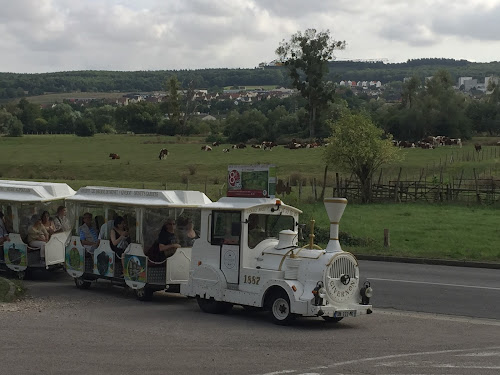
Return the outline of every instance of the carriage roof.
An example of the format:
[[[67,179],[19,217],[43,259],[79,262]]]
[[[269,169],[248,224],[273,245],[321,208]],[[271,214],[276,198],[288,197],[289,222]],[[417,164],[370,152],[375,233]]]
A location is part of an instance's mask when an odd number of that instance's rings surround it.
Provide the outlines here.
[[[88,186],[78,190],[72,197],[68,198],[69,201],[98,203],[107,204],[114,204],[136,206],[142,206],[165,207],[171,206],[196,207],[212,202],[204,193],[197,191],[165,190],[134,189],[110,187]]]
[[[29,181],[0,180],[0,201],[23,202],[44,202],[63,199],[71,196],[76,193],[71,187],[64,183],[39,182]]]
[[[231,210],[248,210],[260,207],[267,207],[276,206],[277,199],[269,198],[252,198],[230,197],[222,197],[216,202],[210,203],[202,207],[208,209]],[[299,214],[303,212],[302,211],[292,206],[286,205],[280,200],[282,207]]]

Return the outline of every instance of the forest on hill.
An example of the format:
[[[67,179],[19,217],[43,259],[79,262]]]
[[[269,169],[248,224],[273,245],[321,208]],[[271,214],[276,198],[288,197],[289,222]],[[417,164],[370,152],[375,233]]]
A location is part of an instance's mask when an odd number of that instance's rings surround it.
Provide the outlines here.
[[[277,86],[290,87],[291,82],[286,68],[281,66],[266,66],[252,69],[224,69],[174,70],[152,71],[72,71],[34,74],[20,73],[0,73],[0,99],[5,100],[48,93],[83,92],[148,92],[165,90],[165,84],[169,77],[175,75],[184,89],[190,84],[216,93],[226,86]],[[485,76],[500,75],[500,62],[478,63],[461,60],[435,58],[409,60],[404,63],[385,63],[381,61],[370,62],[356,61],[333,61],[329,63],[329,72],[326,78],[331,81],[352,80],[380,81],[384,84],[395,81],[402,81],[407,77],[418,76],[421,80],[434,74],[441,69],[446,69],[454,81],[463,75],[477,78],[479,82],[483,81]]]

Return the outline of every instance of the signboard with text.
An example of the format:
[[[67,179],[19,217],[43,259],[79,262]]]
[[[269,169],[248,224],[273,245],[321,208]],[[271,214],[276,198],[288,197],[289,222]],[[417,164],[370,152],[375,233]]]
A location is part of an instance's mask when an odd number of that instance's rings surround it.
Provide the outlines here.
[[[274,198],[276,191],[276,165],[230,165],[228,168],[228,184],[227,197],[247,197],[258,198],[267,197]]]

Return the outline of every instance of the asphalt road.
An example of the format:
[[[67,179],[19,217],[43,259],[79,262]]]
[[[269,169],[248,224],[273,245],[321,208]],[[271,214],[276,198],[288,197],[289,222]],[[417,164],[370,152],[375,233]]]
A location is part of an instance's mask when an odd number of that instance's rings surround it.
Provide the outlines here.
[[[476,268],[400,263],[369,261],[360,261],[360,277],[370,280],[374,291],[373,304],[378,308],[387,308],[400,310],[454,315],[481,318],[500,319],[500,270]]]
[[[16,304],[0,304],[0,374],[260,374],[374,374],[500,374],[500,313],[490,319],[477,318],[498,310],[499,291],[499,270],[490,270],[373,262],[361,262],[361,276],[371,278],[375,291],[373,302],[376,311],[371,315],[350,319],[331,325],[318,318],[298,319],[292,327],[273,326],[265,313],[249,313],[237,307],[228,315],[213,315],[202,313],[194,301],[175,294],[158,293],[150,304],[137,301],[132,293],[100,281],[88,291],[77,290],[65,273],[35,275],[36,279],[26,282],[30,290],[30,297]],[[487,308],[474,308],[485,299],[489,298]]]

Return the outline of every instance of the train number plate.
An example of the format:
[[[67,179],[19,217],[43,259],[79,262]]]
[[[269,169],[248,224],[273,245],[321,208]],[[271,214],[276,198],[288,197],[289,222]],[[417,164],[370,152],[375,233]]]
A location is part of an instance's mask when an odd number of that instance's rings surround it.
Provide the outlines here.
[[[334,317],[355,317],[356,315],[356,310],[348,310],[346,311],[337,311],[334,313]]]

